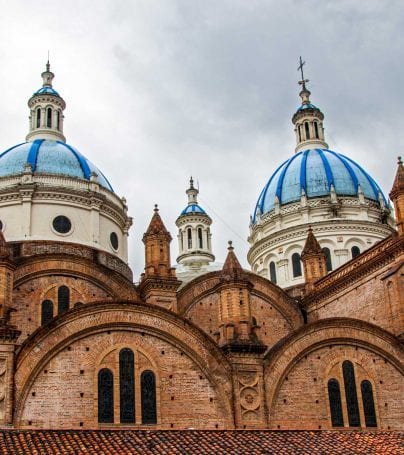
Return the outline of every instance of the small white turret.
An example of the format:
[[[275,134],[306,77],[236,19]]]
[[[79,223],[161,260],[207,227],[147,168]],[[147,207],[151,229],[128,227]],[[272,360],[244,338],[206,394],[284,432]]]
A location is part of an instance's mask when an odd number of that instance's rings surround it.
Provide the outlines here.
[[[197,198],[199,191],[195,186],[191,176],[190,182],[190,186],[186,191],[188,198],[188,204],[177,219],[176,224],[179,229],[178,233],[179,251],[179,255],[177,259],[177,263],[194,269],[197,269],[208,265],[215,260],[212,250],[210,227],[212,221],[203,208],[198,203]]]
[[[306,83],[310,81],[304,78],[303,69],[303,65],[305,64],[300,57],[300,63],[299,68],[301,72],[301,79],[298,84],[302,86],[301,94],[299,94],[302,100],[302,104],[294,115],[292,121],[295,126],[295,129],[297,145],[295,151],[297,153],[303,150],[314,148],[324,148],[328,149],[328,145],[325,141],[323,122],[324,116],[320,109],[311,103],[310,98],[311,92],[306,87]]]
[[[43,79],[43,87],[36,91],[28,101],[28,105],[30,109],[29,126],[29,132],[25,139],[29,142],[39,139],[66,141],[63,132],[63,112],[66,106],[65,101],[61,98],[59,94],[52,86],[52,82],[54,77],[54,73],[50,71],[50,64],[48,60],[46,65],[46,69],[41,75]]]

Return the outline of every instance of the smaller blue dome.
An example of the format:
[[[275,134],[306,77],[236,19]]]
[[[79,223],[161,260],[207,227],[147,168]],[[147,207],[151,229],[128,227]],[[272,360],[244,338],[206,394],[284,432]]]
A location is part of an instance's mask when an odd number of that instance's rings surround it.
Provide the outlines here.
[[[297,111],[301,111],[307,109],[320,109],[314,105],[310,103],[308,104],[302,104],[297,110]]]
[[[49,86],[45,86],[43,87],[42,87],[34,93],[34,95],[45,94],[49,94],[57,96],[60,96],[58,92],[56,90]]]
[[[201,207],[197,204],[191,204],[193,205],[189,205],[182,211],[180,216],[184,215],[201,214],[205,214],[206,216],[206,213],[202,207]]]

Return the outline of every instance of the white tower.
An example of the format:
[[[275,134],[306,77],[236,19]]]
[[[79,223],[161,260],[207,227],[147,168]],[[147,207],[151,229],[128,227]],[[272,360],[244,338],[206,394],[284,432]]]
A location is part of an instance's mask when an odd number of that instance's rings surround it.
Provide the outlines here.
[[[210,226],[212,222],[211,218],[207,215],[203,208],[198,204],[197,197],[199,190],[194,187],[192,176],[190,182],[190,186],[186,191],[188,198],[188,204],[177,219],[176,224],[179,229],[178,233],[179,251],[179,255],[177,259],[177,263],[189,268],[196,269],[202,268],[208,266],[210,262],[214,262],[215,258],[212,252]]]
[[[30,109],[29,126],[29,132],[25,139],[30,143],[36,139],[57,140],[65,142],[65,138],[63,134],[63,112],[66,106],[65,101],[61,98],[59,94],[52,86],[52,81],[55,75],[50,70],[49,60],[46,65],[46,69],[41,75],[43,79],[43,87],[33,94],[27,103]]]

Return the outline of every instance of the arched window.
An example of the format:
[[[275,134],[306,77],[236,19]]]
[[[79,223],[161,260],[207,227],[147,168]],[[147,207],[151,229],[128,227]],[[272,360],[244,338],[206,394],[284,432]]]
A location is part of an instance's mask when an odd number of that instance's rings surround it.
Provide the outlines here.
[[[332,270],[332,266],[331,253],[329,248],[325,247],[321,249],[324,252],[326,261],[326,266],[327,272],[333,271]]]
[[[98,376],[98,423],[114,423],[114,415],[113,392],[113,375],[110,369],[104,368],[99,371]]]
[[[314,122],[315,138],[317,138],[318,140],[319,136],[318,123],[316,122]]]
[[[41,119],[41,109],[39,108],[37,108],[36,113],[36,127],[38,128],[40,127]]]
[[[341,398],[339,383],[335,378],[328,380],[328,391],[331,417],[332,427],[339,427],[344,425]]]
[[[364,380],[361,384],[361,390],[363,405],[364,414],[366,427],[376,427],[377,425],[375,409],[372,387],[370,381]]]
[[[157,424],[156,398],[156,384],[155,375],[152,371],[148,370],[142,373],[141,378],[141,402],[142,424]]]
[[[61,314],[69,310],[70,292],[68,287],[64,286],[60,286],[58,289],[58,314]]]
[[[50,128],[52,125],[52,110],[51,108],[47,108],[47,119],[46,126]]]
[[[202,231],[202,229],[200,228],[198,228],[198,238],[199,248],[201,248],[202,250],[203,246]]]
[[[119,354],[119,366],[120,388],[120,423],[135,423],[135,406],[134,383],[134,356],[133,351],[127,348],[123,348]]]
[[[269,266],[270,276],[270,281],[274,283],[275,284],[277,283],[276,268],[276,266],[274,262],[272,261]]]
[[[344,381],[346,401],[347,406],[349,426],[355,427],[360,426],[360,419],[355,380],[354,369],[352,362],[348,361],[344,361],[342,364],[342,369]]]
[[[299,142],[303,141],[302,140],[301,129],[301,125],[299,125],[298,128],[298,132]]]
[[[309,125],[308,122],[306,122],[304,123],[305,131],[306,139],[307,141],[310,137],[309,129]]]
[[[302,274],[302,270],[301,265],[300,256],[298,253],[294,253],[292,256],[292,261],[293,277],[300,277]]]
[[[183,237],[183,233],[181,230],[180,235],[180,246],[181,252],[184,248]]]
[[[42,302],[41,309],[41,325],[43,325],[49,322],[53,317],[53,302],[49,300],[45,300]]]
[[[56,127],[59,131],[60,129],[60,111],[57,111],[56,116]]]
[[[192,233],[191,228],[188,228],[187,231],[187,237],[188,249],[192,249]]]
[[[353,259],[360,255],[360,250],[358,246],[353,246],[351,249],[351,254]]]

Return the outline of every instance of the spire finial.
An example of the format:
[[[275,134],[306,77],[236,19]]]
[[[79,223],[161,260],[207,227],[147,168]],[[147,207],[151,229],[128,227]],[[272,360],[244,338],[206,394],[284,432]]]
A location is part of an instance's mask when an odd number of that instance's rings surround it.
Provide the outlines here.
[[[233,248],[232,243],[233,243],[230,239],[228,242],[229,247],[228,245],[228,250],[230,251],[234,250],[234,246]]]
[[[194,183],[193,177],[191,175],[190,180],[190,189],[194,189],[193,183]]]
[[[399,155],[397,158],[398,162],[397,160],[397,165],[399,166],[403,164],[402,159],[401,155],[400,157]]]
[[[301,80],[299,81],[298,82],[299,85],[302,85],[302,90],[307,90],[305,84],[310,81],[309,80],[304,78],[303,66],[304,66],[306,62],[302,60],[302,58],[300,55],[299,60],[299,65],[297,70],[300,71],[301,75]]]
[[[158,206],[158,204],[154,204],[154,212],[158,213],[157,212],[159,211]]]
[[[47,72],[50,72],[50,66],[49,57],[50,59],[49,55],[49,51],[48,49],[48,54],[47,58],[46,69]]]

